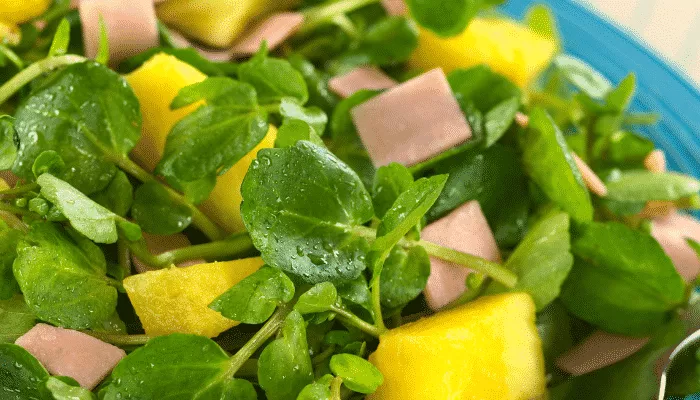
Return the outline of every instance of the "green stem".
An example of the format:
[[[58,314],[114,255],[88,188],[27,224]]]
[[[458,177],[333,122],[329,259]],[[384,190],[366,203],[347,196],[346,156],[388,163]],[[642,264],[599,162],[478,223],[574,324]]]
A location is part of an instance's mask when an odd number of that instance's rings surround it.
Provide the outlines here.
[[[13,196],[19,194],[23,194],[29,192],[38,190],[40,186],[36,183],[30,183],[24,185],[18,186],[14,188],[0,191],[0,197]]]
[[[371,4],[377,3],[381,0],[341,0],[327,4],[324,4],[304,10],[302,12],[305,18],[304,23],[297,33],[301,34],[306,33],[321,25],[328,23],[332,23],[334,18],[339,15],[345,14]]]
[[[19,215],[27,216],[30,215],[35,215],[34,213],[26,209],[17,207],[6,203],[0,202],[0,211],[4,211],[12,214]]]
[[[331,389],[331,400],[342,400],[341,393],[342,382],[342,378],[336,376],[331,382],[330,391]]]
[[[144,345],[153,337],[146,335],[135,335],[115,334],[103,332],[87,331],[82,332],[103,341],[117,346],[127,347],[132,346],[139,346]]]
[[[363,320],[354,314],[343,308],[338,306],[333,305],[330,310],[337,314],[338,318],[347,324],[351,325],[372,336],[377,337],[386,332],[388,330],[385,328],[381,328],[377,326],[371,324]]]
[[[230,358],[230,364],[227,375],[230,379],[237,373],[251,356],[268,340],[275,335],[283,324],[285,319],[292,310],[292,304],[286,304],[279,307],[275,313],[270,318],[242,348]]]
[[[36,62],[30,65],[25,69],[21,71],[0,87],[0,103],[1,105],[27,84],[42,74],[63,66],[69,65],[86,61],[85,57],[74,55],[65,55],[61,56],[51,57]]]
[[[463,293],[456,299],[446,305],[443,309],[446,310],[458,307],[472,301],[473,300],[482,295],[488,284],[492,280],[489,278],[484,278],[478,287],[472,288],[468,290]]]
[[[131,273],[131,260],[130,253],[129,244],[125,239],[120,238],[117,243],[117,259],[119,265],[123,271],[124,277],[128,277]]]
[[[8,224],[9,227],[24,233],[28,233],[29,229],[28,225],[11,213],[3,211],[0,211],[0,220],[1,220]]]
[[[383,320],[381,301],[381,273],[386,257],[382,257],[381,260],[376,263],[373,270],[373,276],[371,282],[371,300],[374,313],[375,326],[381,331],[385,331],[386,327]]]
[[[312,358],[312,363],[315,367],[316,366],[322,363],[332,356],[335,353],[336,347],[335,345],[330,345],[327,349]]]

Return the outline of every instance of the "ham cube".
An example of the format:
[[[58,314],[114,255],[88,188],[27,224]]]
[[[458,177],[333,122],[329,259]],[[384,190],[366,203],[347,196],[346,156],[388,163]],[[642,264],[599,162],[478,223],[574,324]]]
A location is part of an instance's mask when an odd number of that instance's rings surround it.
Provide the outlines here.
[[[494,262],[501,262],[501,256],[492,232],[478,202],[470,201],[441,219],[430,224],[422,232],[422,239],[463,252],[481,257]],[[431,272],[424,292],[430,309],[437,310],[455,300],[466,291],[466,277],[471,271],[463,267],[435,258],[431,258]]]
[[[380,0],[387,13],[391,16],[403,16],[408,14],[408,10],[406,5],[405,0]]]
[[[679,213],[672,213],[665,217],[656,218],[652,222],[651,234],[656,239],[673,262],[678,272],[685,280],[689,282],[696,278],[700,272],[700,260],[695,250],[688,245],[685,238],[700,242],[700,222],[693,218]]]
[[[590,167],[579,156],[574,153],[571,153],[585,183],[589,190],[600,197],[605,197],[608,192],[607,188],[605,184]]]
[[[666,172],[667,168],[665,153],[661,150],[657,150],[650,152],[644,160],[644,165],[646,169],[652,172],[657,173],[661,173]]]
[[[391,88],[397,85],[397,82],[377,68],[371,67],[358,67],[346,74],[334,77],[329,82],[329,88],[336,94],[341,97],[346,98],[361,90],[383,90]]]
[[[596,331],[590,336],[561,356],[556,361],[556,365],[564,371],[576,376],[583,375],[616,363],[623,360],[637,352],[649,342],[650,338],[637,338],[607,333],[602,331]]]
[[[394,162],[411,165],[424,161],[466,141],[471,138],[471,130],[452,92],[444,73],[441,69],[434,69],[389,90],[352,109],[352,117],[361,138],[374,164],[378,167]]]
[[[70,377],[74,379],[83,387],[90,390],[97,386],[111,371],[126,354],[123,350],[86,334],[77,331],[55,327],[40,323],[35,326],[21,337],[17,339],[16,344],[22,347],[30,353],[53,375]]]
[[[230,51],[231,56],[236,57],[249,56],[254,54],[259,50],[262,43],[267,42],[268,49],[275,49],[296,32],[300,28],[304,21],[304,17],[301,13],[291,12],[285,12],[272,15],[253,28],[242,38],[235,43]]]
[[[190,246],[191,244],[188,238],[183,234],[157,235],[142,233],[148,249],[152,254],[157,255],[165,252]],[[134,256],[132,260],[135,269],[137,273],[142,273],[155,270]],[[179,267],[184,267],[206,263],[206,260],[200,259],[195,259],[176,264]]]

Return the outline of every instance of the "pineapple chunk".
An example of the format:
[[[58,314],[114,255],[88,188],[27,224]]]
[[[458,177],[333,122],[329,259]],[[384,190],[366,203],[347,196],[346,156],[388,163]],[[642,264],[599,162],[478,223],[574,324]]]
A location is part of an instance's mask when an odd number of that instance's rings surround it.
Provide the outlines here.
[[[12,23],[7,23],[0,20],[0,43],[6,43],[12,45],[16,45],[20,43],[21,39],[21,35],[19,27]]]
[[[4,179],[0,178],[0,191],[5,190],[11,189],[10,188],[10,186],[8,184]]]
[[[378,349],[370,357],[370,361],[384,374],[384,383],[368,400],[409,400],[440,399],[463,400],[528,400],[544,395],[546,388],[544,361],[540,340],[535,324],[535,306],[528,294],[517,293],[485,297],[461,307],[439,313],[435,315],[390,331],[381,337]]]
[[[422,29],[419,36],[419,44],[409,63],[414,67],[426,70],[441,67],[447,73],[458,68],[466,68],[482,64],[486,64],[493,70],[507,77],[521,87],[526,87],[547,67],[557,51],[558,45],[555,41],[542,37],[525,26],[507,19],[493,18],[475,18],[470,23],[467,29],[459,35],[449,38],[442,38],[429,31]]]
[[[227,319],[217,312],[207,307],[211,302],[243,279],[259,269],[264,263],[260,257],[233,261],[204,264],[181,268],[173,267],[161,270],[148,272],[128,277],[123,282],[124,287],[145,330],[146,334],[154,336],[176,333],[186,333],[214,337],[226,330],[238,325],[238,322]]]
[[[26,22],[43,14],[48,8],[52,2],[52,0],[0,0],[0,21],[3,21],[7,23],[16,24]]]

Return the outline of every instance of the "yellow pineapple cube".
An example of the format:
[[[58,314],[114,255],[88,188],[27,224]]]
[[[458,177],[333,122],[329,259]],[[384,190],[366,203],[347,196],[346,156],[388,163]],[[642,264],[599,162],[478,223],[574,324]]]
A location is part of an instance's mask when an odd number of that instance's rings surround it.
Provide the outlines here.
[[[8,23],[15,24],[26,22],[43,14],[51,4],[53,0],[0,0],[0,20]]]

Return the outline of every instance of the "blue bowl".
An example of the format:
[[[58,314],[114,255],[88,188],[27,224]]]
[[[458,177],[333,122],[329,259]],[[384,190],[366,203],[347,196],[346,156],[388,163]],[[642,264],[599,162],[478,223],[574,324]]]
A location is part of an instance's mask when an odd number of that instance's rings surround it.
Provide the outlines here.
[[[563,43],[564,51],[587,62],[616,84],[631,71],[636,73],[638,89],[631,107],[632,111],[658,113],[662,118],[656,125],[642,128],[637,131],[653,140],[660,149],[664,150],[667,156],[669,168],[700,178],[700,91],[678,71],[654,52],[626,33],[612,22],[603,18],[575,0],[510,0],[500,9],[508,16],[521,20],[531,6],[538,3],[548,5],[556,16]]]

